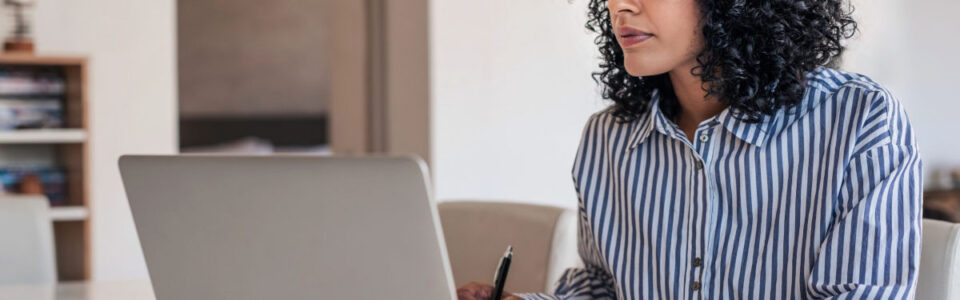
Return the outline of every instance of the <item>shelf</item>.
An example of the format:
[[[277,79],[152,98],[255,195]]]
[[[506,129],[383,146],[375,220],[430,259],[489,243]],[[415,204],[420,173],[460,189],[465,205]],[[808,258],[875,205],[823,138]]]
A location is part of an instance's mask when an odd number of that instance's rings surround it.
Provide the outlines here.
[[[87,60],[82,56],[76,56],[72,55],[64,56],[39,56],[32,54],[11,54],[5,53],[0,56],[0,64],[29,65],[39,65],[62,66],[70,66],[83,65]]]
[[[55,206],[50,208],[50,212],[49,215],[52,221],[81,221],[86,220],[89,216],[89,212],[87,208],[82,206],[63,206],[59,207]]]
[[[86,131],[79,129],[25,129],[19,130],[0,131],[0,144],[57,144],[80,143],[86,141],[87,135]]]

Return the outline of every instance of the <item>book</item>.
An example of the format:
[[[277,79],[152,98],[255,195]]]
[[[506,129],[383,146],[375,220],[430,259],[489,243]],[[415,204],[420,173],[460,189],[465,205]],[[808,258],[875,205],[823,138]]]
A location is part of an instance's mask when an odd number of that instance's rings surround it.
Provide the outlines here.
[[[0,130],[30,129],[41,128],[58,128],[63,126],[63,102],[59,99],[22,99],[0,98]]]
[[[0,67],[0,95],[9,96],[63,95],[66,90],[66,86],[65,79],[61,72],[54,69],[39,67]]]
[[[33,178],[39,180],[41,192],[49,199],[51,205],[64,205],[67,203],[66,194],[65,173],[62,168],[50,166],[5,166],[0,168],[0,193],[7,194],[19,194],[27,192],[34,193],[33,187],[27,186],[23,186],[24,180]]]

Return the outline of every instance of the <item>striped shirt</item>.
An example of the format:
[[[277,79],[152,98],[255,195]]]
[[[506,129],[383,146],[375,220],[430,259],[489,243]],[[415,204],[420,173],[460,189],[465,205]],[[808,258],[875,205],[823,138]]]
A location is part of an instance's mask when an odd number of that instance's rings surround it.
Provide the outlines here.
[[[656,92],[649,112],[629,124],[616,122],[610,107],[592,115],[585,126],[572,171],[574,185],[579,198],[579,252],[585,266],[567,270],[557,284],[554,294],[518,294],[528,299],[912,299],[918,274],[921,222],[921,163],[914,134],[901,104],[886,90],[867,77],[821,67],[808,74],[808,83],[801,104],[780,110],[758,123],[748,123],[735,118],[728,109],[698,125],[693,142],[659,110]]]

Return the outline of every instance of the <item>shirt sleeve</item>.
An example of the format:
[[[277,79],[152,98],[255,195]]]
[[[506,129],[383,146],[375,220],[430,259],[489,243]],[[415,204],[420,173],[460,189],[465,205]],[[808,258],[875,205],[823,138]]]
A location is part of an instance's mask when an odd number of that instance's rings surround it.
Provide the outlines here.
[[[857,131],[860,136],[854,148],[852,157],[846,165],[844,178],[839,190],[837,206],[833,208],[834,220],[830,223],[819,249],[806,284],[807,296],[812,299],[912,299],[916,284],[920,257],[922,165],[912,131],[903,108],[885,91],[879,91]]]
[[[520,297],[529,300],[540,299],[563,300],[610,299],[616,299],[612,276],[607,272],[595,251],[592,233],[588,234],[582,207],[579,214],[579,236],[578,251],[584,263],[583,267],[567,269],[555,285],[555,290],[553,294],[516,294]]]
[[[584,266],[580,267],[567,269],[555,285],[554,294],[517,294],[520,298],[529,299],[581,300],[592,299],[616,299],[615,282],[606,267],[592,232],[590,222],[587,217],[583,194],[576,175],[583,165],[584,159],[603,159],[594,155],[590,155],[586,152],[602,152],[594,150],[596,136],[602,132],[601,128],[607,120],[601,117],[605,111],[592,114],[583,130],[580,143],[572,170],[574,187],[578,196],[578,252]]]

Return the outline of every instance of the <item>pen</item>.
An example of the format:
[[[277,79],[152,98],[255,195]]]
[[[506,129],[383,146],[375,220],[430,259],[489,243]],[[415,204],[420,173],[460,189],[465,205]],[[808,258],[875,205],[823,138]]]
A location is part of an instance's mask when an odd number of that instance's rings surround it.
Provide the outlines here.
[[[512,245],[508,245],[507,249],[504,254],[500,261],[494,277],[494,288],[493,293],[491,297],[492,300],[501,300],[503,292],[505,282],[509,268],[512,258],[513,250]]]

